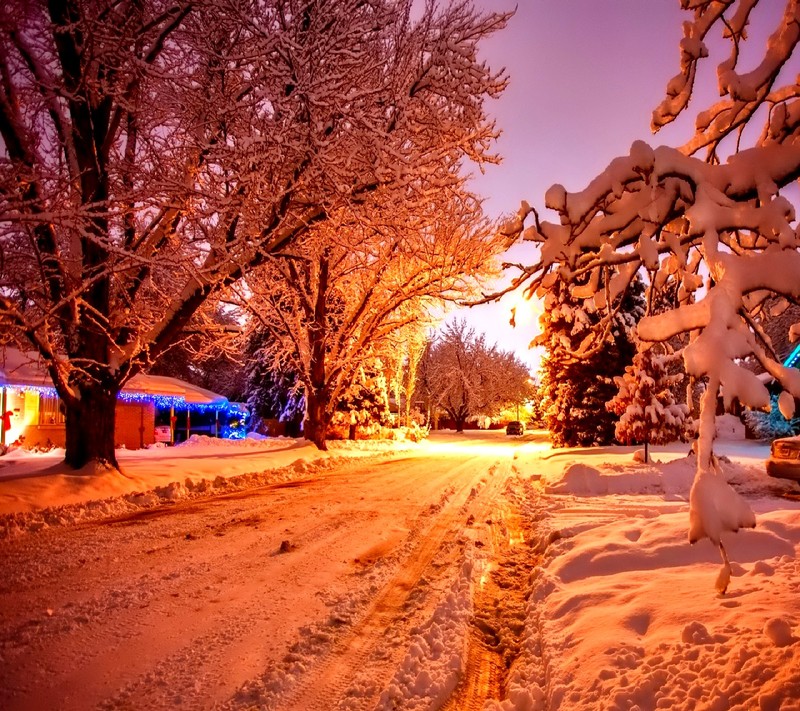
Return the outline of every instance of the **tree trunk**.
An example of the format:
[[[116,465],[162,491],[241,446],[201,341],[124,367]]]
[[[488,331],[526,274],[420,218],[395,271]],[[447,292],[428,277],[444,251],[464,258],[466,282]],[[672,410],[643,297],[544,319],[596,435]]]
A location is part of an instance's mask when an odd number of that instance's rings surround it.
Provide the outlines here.
[[[356,440],[356,435],[357,425],[353,424],[351,424],[350,426],[349,424],[348,438],[351,442]]]
[[[326,438],[328,422],[326,412],[326,398],[324,394],[309,389],[306,395],[307,399],[306,408],[306,419],[304,425],[304,434],[305,438],[311,441],[320,451],[327,451]]]
[[[457,417],[456,419],[455,417],[456,431],[459,433],[463,433],[464,429],[465,419],[467,418],[461,417]]]
[[[108,385],[94,384],[80,388],[80,398],[65,398],[66,440],[65,462],[74,469],[80,469],[92,460],[104,465],[119,469],[115,454],[115,420],[118,389]]]
[[[305,437],[314,443],[320,451],[327,451],[326,438],[330,418],[328,413],[329,399],[329,391],[327,386],[326,353],[328,329],[327,316],[327,298],[329,271],[329,261],[326,249],[319,259],[318,285],[314,311],[314,325],[308,331],[311,357],[310,366],[310,380],[306,382],[306,421],[304,425]]]

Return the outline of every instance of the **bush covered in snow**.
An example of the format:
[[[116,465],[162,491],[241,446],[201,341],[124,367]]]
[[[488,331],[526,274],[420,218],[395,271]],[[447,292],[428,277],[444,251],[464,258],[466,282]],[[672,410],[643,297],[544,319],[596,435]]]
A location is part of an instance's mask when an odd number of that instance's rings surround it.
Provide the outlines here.
[[[778,394],[773,394],[770,399],[770,408],[768,412],[756,410],[747,410],[744,415],[745,423],[755,438],[771,440],[776,438],[790,436],[800,433],[800,417],[795,416],[788,419],[781,413],[778,404]]]
[[[689,407],[676,401],[672,386],[683,378],[682,374],[670,375],[667,371],[667,363],[671,355],[656,354],[654,347],[645,347],[634,356],[632,365],[627,367],[623,376],[614,379],[619,388],[618,394],[607,404],[607,409],[621,416],[615,431],[618,440],[625,444],[664,444],[684,438]],[[649,458],[645,447],[645,462]]]

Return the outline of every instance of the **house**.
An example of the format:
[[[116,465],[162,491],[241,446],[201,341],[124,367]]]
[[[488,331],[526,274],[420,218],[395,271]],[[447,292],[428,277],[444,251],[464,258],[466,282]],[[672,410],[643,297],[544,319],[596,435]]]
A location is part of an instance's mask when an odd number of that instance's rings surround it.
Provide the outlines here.
[[[142,448],[159,441],[171,443],[187,438],[200,427],[205,434],[220,435],[230,413],[241,420],[241,407],[228,401],[224,396],[171,377],[143,374],[137,374],[126,383],[119,395],[116,413],[115,433],[116,445],[132,449]],[[0,354],[0,445],[9,445],[19,440],[29,447],[65,446],[65,426],[64,409],[41,360],[35,355],[6,347]]]

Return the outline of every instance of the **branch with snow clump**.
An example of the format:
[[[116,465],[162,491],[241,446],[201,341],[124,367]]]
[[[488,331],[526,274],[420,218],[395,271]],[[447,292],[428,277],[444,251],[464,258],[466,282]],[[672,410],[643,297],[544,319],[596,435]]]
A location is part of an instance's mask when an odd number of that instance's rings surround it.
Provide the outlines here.
[[[654,148],[637,141],[628,156],[615,159],[582,193],[568,193],[558,185],[547,191],[547,206],[559,213],[559,224],[542,221],[524,230],[525,218],[533,211],[525,204],[510,229],[541,246],[540,261],[522,272],[529,293],[545,294],[560,280],[590,309],[606,312],[605,323],[639,271],[650,273],[651,290],[667,283],[677,284],[678,307],[641,320],[637,335],[645,342],[665,342],[681,334],[691,334],[690,343],[682,350],[687,374],[707,380],[697,446],[698,470],[690,502],[690,541],[707,537],[720,546],[720,533],[754,525],[753,513],[721,477],[713,465],[714,417],[718,396],[729,406],[735,400],[755,408],[769,407],[769,393],[755,375],[740,364],[751,353],[790,394],[800,398],[800,373],[773,360],[754,331],[750,295],[765,292],[800,301],[800,245],[793,208],[778,190],[800,174],[800,144],[760,146],[735,155],[725,165],[711,165],[667,147]],[[698,288],[703,284],[701,265],[708,273],[704,292]]]

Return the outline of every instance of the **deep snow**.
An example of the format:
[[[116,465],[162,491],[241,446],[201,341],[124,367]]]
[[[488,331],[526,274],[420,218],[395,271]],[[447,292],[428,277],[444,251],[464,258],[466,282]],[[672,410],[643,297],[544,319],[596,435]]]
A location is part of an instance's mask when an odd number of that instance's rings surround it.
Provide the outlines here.
[[[690,546],[687,540],[688,498],[695,465],[686,445],[653,448],[654,465],[635,462],[633,447],[551,450],[537,432],[512,440],[500,432],[436,433],[425,443],[343,443],[324,455],[294,439],[226,444],[199,440],[184,447],[120,453],[124,476],[108,475],[93,479],[63,473],[57,454],[0,457],[0,504],[6,553],[23,541],[35,542],[40,531],[191,498],[337,471],[353,455],[369,457],[382,450],[381,461],[408,457],[434,460],[448,452],[470,452],[485,470],[462,501],[449,489],[428,510],[432,522],[451,503],[459,513],[474,505],[479,517],[498,517],[512,495],[526,524],[525,535],[484,545],[480,526],[458,523],[460,534],[449,555],[462,561],[432,587],[435,591],[417,613],[426,616],[394,641],[405,650],[386,657],[396,670],[384,691],[370,687],[369,672],[354,670],[338,706],[351,709],[380,692],[379,708],[439,708],[469,665],[469,621],[479,613],[477,600],[485,578],[494,567],[501,597],[521,587],[525,603],[506,626],[520,628],[519,650],[505,679],[503,696],[485,706],[496,711],[627,709],[800,709],[800,500],[795,484],[765,477],[766,445],[732,439],[717,442],[724,475],[756,512],[757,528],[723,536],[732,564],[733,579],[725,596],[714,590],[720,555],[707,539]],[[293,641],[298,667],[275,670],[269,684],[307,689],[299,698],[314,699],[314,675],[325,671],[325,628],[316,628]],[[338,603],[342,620],[369,619],[370,594],[400,585],[392,564],[402,553],[385,542],[392,554],[373,570],[369,588],[325,589]],[[252,681],[228,708],[282,708],[280,692],[267,693],[267,678]],[[532,569],[498,567],[498,560],[523,549]],[[14,643],[5,627],[0,652],[6,660]],[[299,614],[314,607],[313,600],[295,600]],[[62,614],[66,611],[31,610],[30,618]],[[317,492],[323,509],[327,502],[323,485]],[[433,524],[417,534],[433,536]],[[14,578],[11,570],[0,570],[3,579]]]

